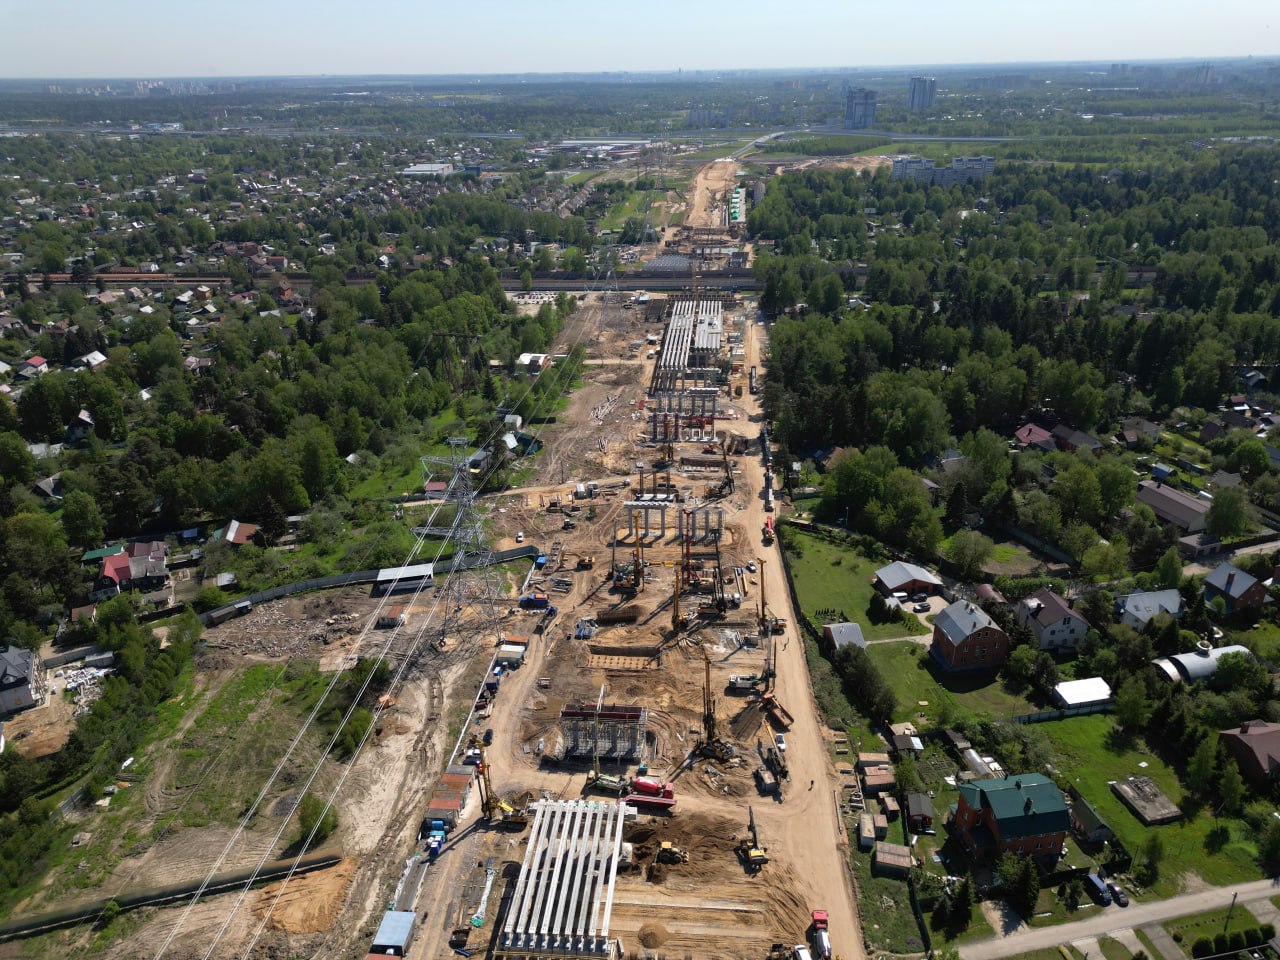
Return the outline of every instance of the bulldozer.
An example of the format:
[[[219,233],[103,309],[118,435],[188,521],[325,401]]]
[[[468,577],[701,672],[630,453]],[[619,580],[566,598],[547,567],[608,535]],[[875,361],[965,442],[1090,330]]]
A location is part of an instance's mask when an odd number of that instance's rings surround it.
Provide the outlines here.
[[[741,838],[735,848],[735,852],[742,863],[747,873],[752,874],[758,873],[769,861],[766,849],[760,846],[754,816],[753,809],[749,807],[749,819],[748,828],[749,836]]]
[[[690,862],[688,852],[681,848],[676,846],[670,841],[662,841],[658,850],[656,858],[658,863],[669,864],[682,864]]]

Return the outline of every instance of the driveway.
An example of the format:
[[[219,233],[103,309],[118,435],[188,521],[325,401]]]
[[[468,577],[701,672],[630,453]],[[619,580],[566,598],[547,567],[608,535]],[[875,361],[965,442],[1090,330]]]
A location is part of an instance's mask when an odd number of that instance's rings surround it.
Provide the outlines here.
[[[1186,894],[1164,900],[1141,903],[1135,901],[1127,908],[1111,906],[1088,918],[1077,922],[1044,927],[1019,926],[1007,935],[990,940],[959,946],[961,960],[995,960],[1104,934],[1111,935],[1118,930],[1128,930],[1199,912],[1227,907],[1231,904],[1233,894],[1238,894],[1237,908],[1254,901],[1264,901],[1280,893],[1280,877]]]

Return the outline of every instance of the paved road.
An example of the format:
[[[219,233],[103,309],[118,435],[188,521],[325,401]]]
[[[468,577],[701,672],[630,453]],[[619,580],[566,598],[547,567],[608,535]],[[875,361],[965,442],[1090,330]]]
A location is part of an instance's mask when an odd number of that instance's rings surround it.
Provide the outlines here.
[[[1134,902],[1127,908],[1111,906],[1084,920],[1055,926],[1030,928],[1023,926],[1007,936],[961,946],[958,951],[962,960],[994,960],[1114,932],[1143,926],[1194,913],[1230,906],[1233,893],[1239,893],[1238,908],[1247,903],[1280,895],[1280,878],[1273,878],[1186,894],[1165,900],[1142,903]]]

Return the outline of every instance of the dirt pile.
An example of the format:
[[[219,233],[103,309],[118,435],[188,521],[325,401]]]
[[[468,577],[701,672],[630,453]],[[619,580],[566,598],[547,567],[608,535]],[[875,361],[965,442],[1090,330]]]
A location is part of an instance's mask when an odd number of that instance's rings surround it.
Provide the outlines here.
[[[639,929],[638,937],[642,945],[647,949],[654,949],[663,945],[670,935],[666,928],[658,923],[647,923]]]
[[[282,882],[273,884],[263,889],[253,909],[254,916],[259,920],[271,913],[267,923],[268,928],[291,934],[311,934],[324,932],[329,929],[340,906],[356,866],[355,859],[347,858],[329,868],[293,878],[285,887]]]

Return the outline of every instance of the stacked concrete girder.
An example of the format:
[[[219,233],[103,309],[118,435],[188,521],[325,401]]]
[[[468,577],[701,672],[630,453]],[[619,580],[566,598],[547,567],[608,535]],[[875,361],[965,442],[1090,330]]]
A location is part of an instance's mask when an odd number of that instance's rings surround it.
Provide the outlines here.
[[[622,942],[608,935],[624,821],[636,811],[620,802],[572,801],[539,801],[532,805],[533,819],[527,849],[494,952],[495,960],[538,960],[549,957],[621,959]]]

